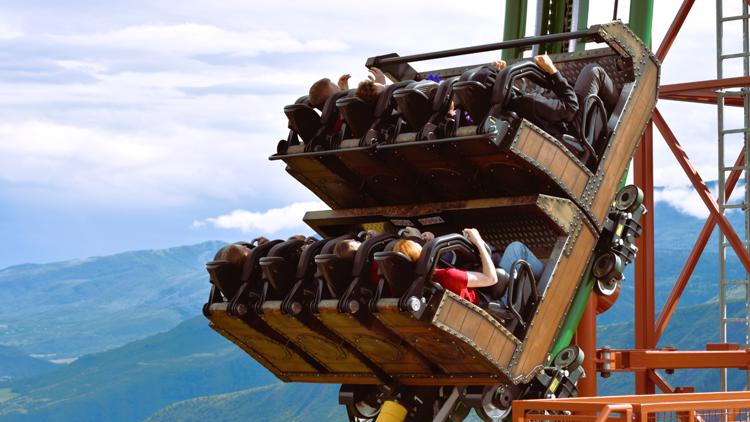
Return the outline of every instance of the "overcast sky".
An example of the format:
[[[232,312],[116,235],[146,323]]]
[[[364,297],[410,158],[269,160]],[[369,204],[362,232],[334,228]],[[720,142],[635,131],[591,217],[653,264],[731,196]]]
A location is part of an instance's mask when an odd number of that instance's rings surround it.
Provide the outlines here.
[[[504,6],[503,1],[421,2],[382,1],[376,2],[317,1],[313,2],[231,0],[208,2],[162,0],[102,1],[5,1],[0,16],[0,267],[25,262],[42,262],[110,253],[137,248],[166,247],[211,239],[242,240],[261,234],[283,236],[302,229],[301,214],[322,204],[284,171],[283,164],[266,160],[287,130],[282,108],[306,92],[312,80],[351,72],[355,81],[366,77],[365,60],[371,56],[393,52],[406,54],[501,41]],[[698,0],[661,71],[663,83],[715,78],[714,0]],[[716,107],[663,102],[659,107],[705,178],[716,179]],[[657,197],[690,214],[705,215],[667,148],[656,139],[656,184],[665,188]],[[658,0],[654,20],[654,43],[661,39],[681,1]],[[610,20],[614,1],[592,1],[590,24]],[[489,62],[496,55],[485,54],[437,65]],[[727,27],[725,38],[729,44],[740,38],[739,28]],[[629,1],[620,1],[620,16],[626,20]],[[740,109],[729,121],[741,122]]]

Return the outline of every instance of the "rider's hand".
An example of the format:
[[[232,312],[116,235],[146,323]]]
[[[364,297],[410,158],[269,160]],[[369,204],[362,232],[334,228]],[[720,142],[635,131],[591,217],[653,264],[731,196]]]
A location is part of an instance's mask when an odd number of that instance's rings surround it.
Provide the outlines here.
[[[385,74],[379,69],[374,67],[369,69],[371,75],[368,75],[368,79],[369,79],[374,82],[384,85],[386,84]]]
[[[533,58],[534,62],[543,70],[548,74],[552,75],[558,72],[556,67],[548,55],[544,54],[545,55],[538,55]]]
[[[507,62],[503,60],[495,60],[497,61],[493,61],[492,64],[499,72],[507,67]]]
[[[467,228],[463,230],[463,235],[473,244],[478,247],[482,247],[481,246],[483,242],[481,237],[477,229],[473,228]]]
[[[337,83],[337,86],[342,90],[349,90],[348,81],[351,77],[351,74],[343,74],[339,79]]]

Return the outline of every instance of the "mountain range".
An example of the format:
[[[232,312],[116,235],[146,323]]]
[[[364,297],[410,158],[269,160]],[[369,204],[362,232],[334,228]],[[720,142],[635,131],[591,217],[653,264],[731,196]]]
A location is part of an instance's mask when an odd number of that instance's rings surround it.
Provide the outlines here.
[[[72,358],[113,348],[174,327],[182,321],[198,314],[208,295],[208,284],[205,264],[224,243],[218,242],[205,242],[200,244],[160,250],[126,252],[120,254],[55,263],[18,265],[0,270],[0,344],[18,348],[31,355],[41,355],[48,359]]]

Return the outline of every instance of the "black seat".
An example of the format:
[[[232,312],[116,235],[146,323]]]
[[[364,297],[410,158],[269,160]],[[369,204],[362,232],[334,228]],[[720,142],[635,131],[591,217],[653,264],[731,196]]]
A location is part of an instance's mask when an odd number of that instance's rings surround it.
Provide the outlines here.
[[[490,109],[491,104],[490,102],[491,94],[497,72],[493,66],[489,65],[485,65],[478,68],[471,69],[463,73],[458,81],[454,82],[452,90],[456,107],[469,113],[474,123],[478,123],[486,117]]]
[[[394,91],[393,98],[397,104],[397,108],[402,114],[404,119],[408,124],[412,130],[417,131],[421,129],[431,116],[433,112],[432,106],[434,97],[438,87],[438,83],[428,80],[412,83],[405,87]]]
[[[339,304],[339,312],[347,312],[353,310],[349,305],[350,301],[362,298],[370,301],[370,309],[374,308],[374,303],[380,296],[384,286],[384,281],[380,280],[376,266],[378,266],[374,258],[375,254],[383,250],[387,244],[398,237],[394,234],[387,233],[374,236],[364,241],[360,246],[354,258],[353,262],[351,275],[353,278],[346,290],[341,297],[342,299]]]
[[[306,146],[305,151],[314,151],[330,149],[335,147],[346,135],[342,130],[336,130],[336,126],[340,116],[338,108],[335,103],[340,99],[353,93],[353,89],[346,91],[340,91],[333,94],[327,99],[323,107],[320,119],[320,125],[312,140]]]
[[[210,281],[221,293],[225,301],[231,300],[236,294],[242,282],[241,282],[243,267],[235,264],[225,259],[225,255],[226,249],[235,245],[244,246],[252,250],[254,245],[244,242],[237,242],[237,243],[223,247],[215,254],[214,259],[206,264],[206,268],[209,274]]]
[[[303,304],[319,301],[322,294],[322,284],[319,289],[315,282],[315,275],[317,268],[314,257],[319,254],[324,246],[331,239],[323,239],[308,244],[302,248],[294,277],[296,281],[288,291],[282,303],[282,311],[291,314],[297,314],[301,312],[303,308]]]
[[[375,119],[371,127],[367,132],[363,141],[364,145],[370,145],[393,141],[398,131],[397,127],[400,117],[400,113],[394,113],[395,109],[395,102],[393,99],[393,93],[397,90],[406,86],[414,82],[413,80],[406,80],[387,85],[379,96],[378,101],[375,106],[374,115]]]
[[[309,103],[308,96],[302,96],[295,103],[284,107],[284,112],[288,119],[288,125],[290,132],[286,141],[280,141],[277,147],[277,152],[281,154],[286,153],[288,147],[294,145],[300,145],[300,139],[306,144],[311,142],[320,129],[321,125],[321,121],[320,116]]]
[[[508,284],[507,293],[504,302],[495,301],[488,303],[488,311],[504,325],[507,329],[520,339],[524,338],[525,334],[540,298],[538,284],[539,280],[535,280],[533,273],[528,263],[522,260],[518,260],[513,264],[513,268],[510,273],[511,277]]]
[[[490,115],[497,117],[501,117],[508,113],[507,107],[511,99],[517,94],[515,86],[515,82],[522,79],[528,80],[545,89],[551,89],[552,86],[547,73],[543,70],[535,63],[531,61],[521,61],[510,65],[498,73],[495,79],[492,90]]]
[[[330,298],[339,298],[343,293],[349,284],[353,265],[351,260],[344,259],[333,253],[335,246],[339,241],[353,238],[353,235],[345,235],[329,240],[322,249],[320,254],[314,258],[316,264],[318,268],[318,273],[324,282],[328,294]]]
[[[296,276],[298,264],[305,241],[293,239],[275,245],[265,257],[260,258],[259,263],[262,271],[263,281],[269,283],[270,287],[269,293],[266,299],[271,299],[278,300],[284,297],[291,289],[296,280]]]
[[[374,106],[353,95],[341,98],[337,100],[336,104],[348,126],[351,129],[353,137],[358,138],[363,137],[370,128],[375,119],[374,110]]]
[[[298,99],[295,103],[284,107],[284,112],[288,119],[289,123],[289,129],[294,130],[302,138],[303,142],[309,142],[319,129],[321,124],[320,116],[309,103],[307,95]]]
[[[458,79],[455,77],[441,81],[435,93],[432,103],[432,114],[428,121],[422,128],[420,132],[419,139],[425,139],[429,140],[453,136],[455,131],[456,124],[454,117],[448,115],[454,97],[453,88]]]
[[[378,265],[378,270],[385,281],[388,288],[384,291],[385,297],[401,297],[414,280],[415,264],[407,257],[401,253],[392,250],[393,244],[385,246],[384,251],[375,253],[374,258]]]
[[[262,303],[265,299],[268,288],[268,284],[262,281],[262,270],[260,264],[260,259],[267,255],[274,246],[284,241],[278,239],[267,242],[252,249],[246,260],[242,273],[241,280],[242,284],[238,292],[233,301],[236,305],[251,305],[259,314]]]

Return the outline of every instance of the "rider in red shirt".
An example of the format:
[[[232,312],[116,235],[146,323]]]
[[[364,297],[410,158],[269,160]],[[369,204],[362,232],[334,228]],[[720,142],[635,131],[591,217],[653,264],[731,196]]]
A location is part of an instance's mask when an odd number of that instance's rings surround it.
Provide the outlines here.
[[[463,270],[452,268],[438,268],[433,271],[432,280],[440,284],[448,290],[475,304],[479,301],[474,288],[493,286],[498,282],[495,266],[489,253],[485,247],[484,242],[476,229],[470,228],[463,231],[464,236],[478,249],[482,266],[482,272]],[[394,245],[393,250],[402,253],[415,263],[419,259],[422,248],[418,243],[403,238]]]

